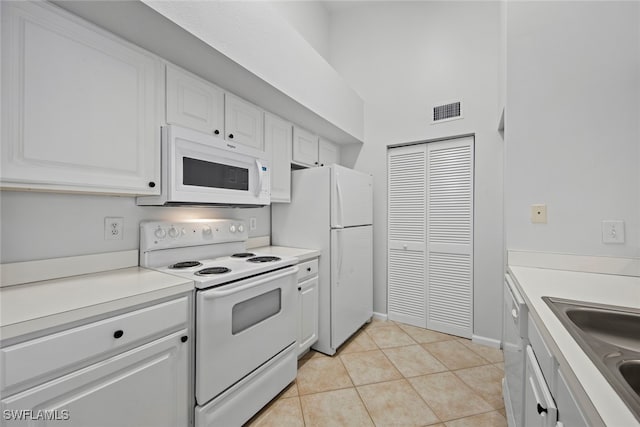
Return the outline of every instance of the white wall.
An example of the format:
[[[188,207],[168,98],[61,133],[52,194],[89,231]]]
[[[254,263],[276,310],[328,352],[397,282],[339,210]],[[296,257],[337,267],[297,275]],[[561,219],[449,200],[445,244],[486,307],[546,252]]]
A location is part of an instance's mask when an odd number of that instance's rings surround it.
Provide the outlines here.
[[[474,331],[476,335],[500,340],[501,328],[500,302],[503,266],[502,225],[502,141],[497,131],[498,119],[498,95],[500,14],[498,2],[367,2],[367,4],[333,12],[331,22],[330,62],[365,101],[365,142],[355,162],[355,168],[374,173],[374,311],[383,313],[387,311],[386,263],[387,211],[386,157],[388,145],[420,141],[475,132],[476,168],[476,182]],[[464,119],[435,125],[430,124],[431,107],[458,99],[463,101]]]
[[[152,207],[138,207],[133,197],[100,196],[88,195],[1,191],[0,196],[0,215],[2,219],[0,227],[0,262],[5,263],[135,249],[139,249],[139,221],[147,219],[180,220],[199,218],[221,218],[244,219],[248,223],[248,218],[257,217],[257,229],[249,232],[250,237],[270,235],[270,207],[254,208]],[[124,217],[123,240],[104,240],[104,220],[105,216]]]
[[[305,39],[323,58],[329,60],[329,22],[330,16],[329,12],[321,2],[312,0],[306,1],[272,1],[270,2],[278,11]]]
[[[507,107],[505,135],[507,151],[506,180],[506,229],[508,249],[541,251],[585,255],[640,257],[640,2],[508,2]],[[626,222],[626,244],[601,244],[601,220],[620,219]],[[547,203],[548,224],[531,224],[529,206],[535,203]]]

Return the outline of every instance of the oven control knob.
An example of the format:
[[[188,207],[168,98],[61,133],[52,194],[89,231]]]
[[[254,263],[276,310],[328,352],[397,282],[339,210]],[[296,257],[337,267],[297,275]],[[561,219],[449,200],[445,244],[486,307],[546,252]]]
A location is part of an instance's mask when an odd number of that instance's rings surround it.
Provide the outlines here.
[[[238,232],[242,233],[243,231],[244,233],[244,226],[241,224],[239,224],[237,228]]]
[[[235,233],[236,231],[236,227],[235,225],[231,225],[229,229],[229,230],[231,233]]]
[[[169,237],[173,238],[177,238],[180,234],[179,230],[176,227],[172,226],[168,231],[168,233]]]
[[[202,232],[204,236],[210,236],[212,234],[212,230],[209,226],[205,226],[204,228],[203,226]]]
[[[155,230],[154,234],[156,238],[160,239],[164,239],[166,236],[166,232],[163,228],[159,227]]]

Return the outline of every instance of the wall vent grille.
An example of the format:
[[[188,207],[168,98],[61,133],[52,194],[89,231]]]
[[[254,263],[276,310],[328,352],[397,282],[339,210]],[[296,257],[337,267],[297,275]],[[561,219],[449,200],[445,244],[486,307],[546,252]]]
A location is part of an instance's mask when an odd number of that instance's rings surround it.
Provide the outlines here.
[[[437,106],[433,108],[433,123],[449,120],[458,119],[462,117],[461,106],[461,102],[455,102],[453,103]]]

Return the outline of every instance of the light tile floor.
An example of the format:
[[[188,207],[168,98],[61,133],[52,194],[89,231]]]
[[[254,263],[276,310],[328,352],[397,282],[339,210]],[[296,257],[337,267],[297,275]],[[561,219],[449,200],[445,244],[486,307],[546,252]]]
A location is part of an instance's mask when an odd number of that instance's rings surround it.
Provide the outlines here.
[[[504,367],[502,354],[500,350],[473,343],[469,340],[399,323],[375,320],[361,329],[331,357],[312,351],[299,360],[299,368],[296,380],[245,425],[253,427],[336,426],[370,426],[501,427],[507,425],[501,391],[501,382]]]

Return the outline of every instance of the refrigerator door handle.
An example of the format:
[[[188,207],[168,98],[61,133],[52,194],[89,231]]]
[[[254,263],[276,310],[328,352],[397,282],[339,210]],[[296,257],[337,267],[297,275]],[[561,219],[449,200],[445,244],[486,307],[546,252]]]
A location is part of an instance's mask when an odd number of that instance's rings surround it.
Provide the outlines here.
[[[336,182],[337,202],[337,210],[339,214],[339,216],[340,222],[333,227],[335,228],[343,228],[342,224],[343,222],[343,210],[342,191],[341,191],[339,175],[337,172],[335,175]]]
[[[340,229],[336,231],[337,243],[337,247],[338,267],[336,281],[336,286],[340,286],[340,280],[342,268],[342,242]]]

